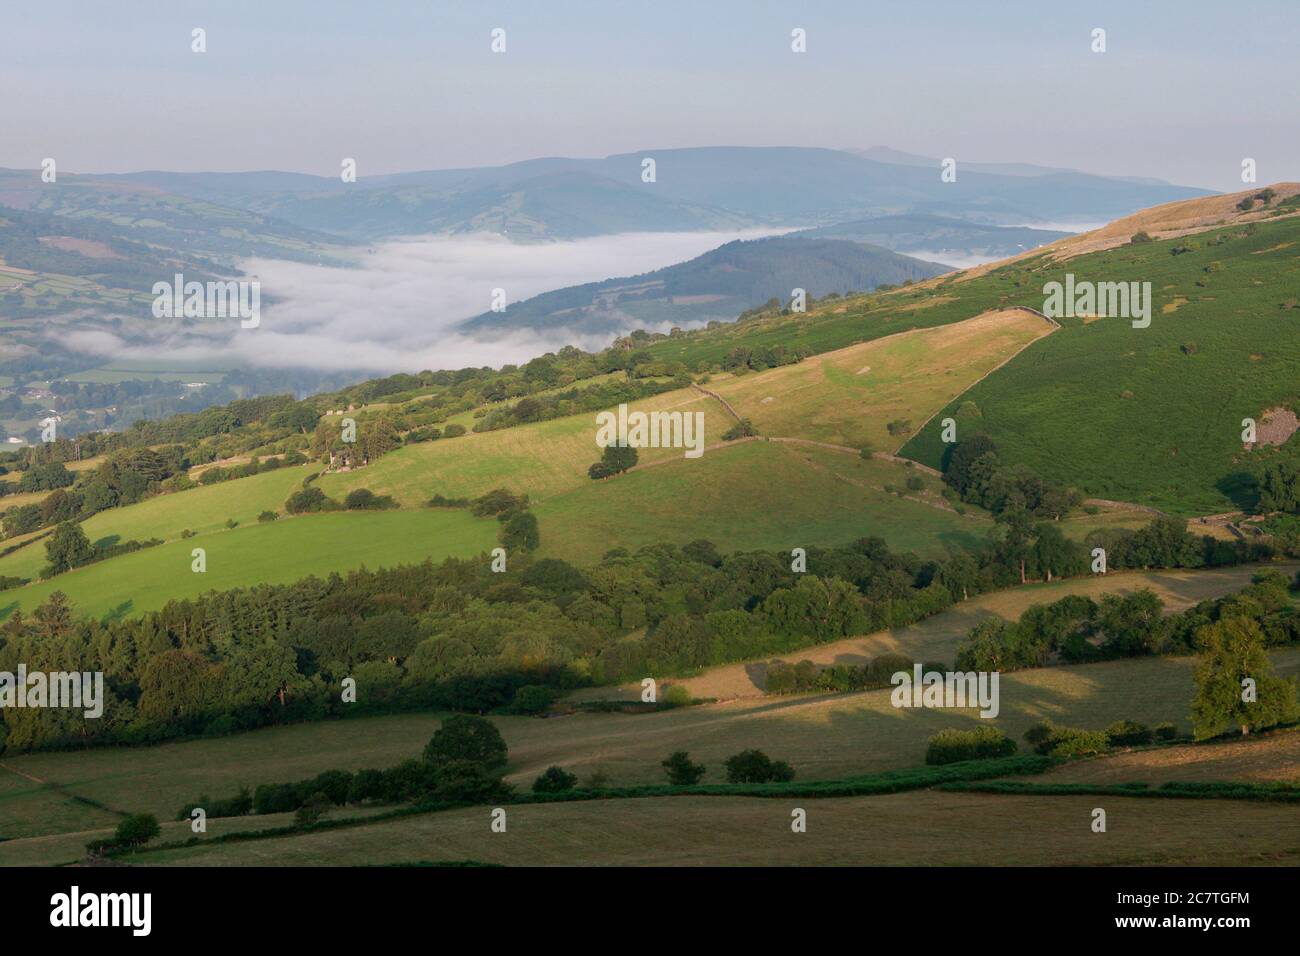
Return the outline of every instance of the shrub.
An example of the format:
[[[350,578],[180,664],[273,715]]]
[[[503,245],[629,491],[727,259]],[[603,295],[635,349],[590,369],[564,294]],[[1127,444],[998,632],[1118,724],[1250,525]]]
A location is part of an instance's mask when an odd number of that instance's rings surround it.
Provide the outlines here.
[[[755,435],[756,431],[751,421],[746,418],[739,421],[722,434],[722,441],[732,441],[744,437],[749,437]]]
[[[1171,722],[1164,722],[1157,725],[1154,729],[1154,734],[1157,739],[1163,741],[1170,741],[1176,739],[1178,735],[1178,730],[1175,724]]]
[[[677,786],[688,786],[696,784],[704,776],[706,769],[705,765],[695,763],[690,760],[687,751],[676,751],[660,763],[668,777],[670,783]]]
[[[445,426],[442,433],[442,438],[450,438],[462,436],[466,433],[466,428],[459,424],[452,423]]]
[[[1014,755],[1018,749],[1015,741],[993,727],[980,726],[967,730],[950,728],[942,730],[929,738],[925,762],[930,765],[939,765],[970,760],[1006,757]]]
[[[322,793],[316,793],[307,799],[295,812],[295,824],[299,826],[309,826],[319,821],[332,806],[331,800]]]
[[[560,694],[557,690],[543,685],[525,685],[517,690],[508,710],[513,714],[533,716],[546,712]]]
[[[441,800],[480,803],[506,799],[511,795],[513,788],[503,782],[498,772],[477,761],[469,760],[452,760],[438,767],[435,779],[434,796]]]
[[[910,475],[906,480],[906,486],[909,490],[916,491],[922,490],[924,487],[924,480],[918,475]]]
[[[1110,746],[1128,746],[1150,744],[1154,738],[1154,732],[1147,726],[1137,722],[1126,720],[1120,720],[1106,728],[1105,733]]]
[[[482,717],[470,715],[455,715],[444,720],[424,749],[424,759],[437,767],[457,761],[475,763],[487,769],[505,767],[508,752],[506,744],[495,724]]]
[[[540,794],[564,792],[573,789],[577,783],[577,776],[564,770],[558,766],[552,765],[547,770],[537,777],[532,786],[532,792]]]
[[[1082,756],[1104,752],[1108,746],[1108,739],[1105,731],[1089,731],[1066,728],[1061,728],[1050,752],[1052,756],[1063,757]]]
[[[268,523],[277,520],[278,516],[278,512],[267,510],[265,510],[259,514],[257,519],[259,523]]]
[[[151,814],[143,813],[129,816],[120,823],[116,829],[113,842],[122,847],[132,848],[140,846],[159,835],[160,829],[157,819]]]
[[[664,695],[663,702],[667,707],[676,707],[687,706],[691,704],[693,700],[691,693],[684,685],[678,684],[674,684],[667,688]]]
[[[761,750],[750,749],[729,757],[725,764],[728,782],[739,783],[787,782],[795,777],[794,770],[785,761],[773,761]]]
[[[349,510],[383,510],[396,507],[398,503],[390,496],[379,496],[365,488],[358,488],[349,492],[344,500],[344,507]]]

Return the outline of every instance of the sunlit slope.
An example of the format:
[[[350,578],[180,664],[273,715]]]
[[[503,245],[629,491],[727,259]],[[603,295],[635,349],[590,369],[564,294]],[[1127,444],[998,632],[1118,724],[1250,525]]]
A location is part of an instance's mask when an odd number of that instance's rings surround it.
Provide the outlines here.
[[[417,444],[391,452],[371,465],[349,472],[322,476],[318,485],[331,497],[341,498],[352,488],[365,487],[378,494],[391,495],[404,505],[417,507],[438,493],[450,498],[475,497],[500,486],[543,499],[589,482],[586,469],[601,457],[601,448],[596,445],[596,411],[539,423]],[[705,441],[714,443],[733,422],[717,404],[690,388],[668,392],[629,406],[631,410],[656,411],[705,412]],[[683,449],[641,448],[638,456],[643,463],[683,456]]]
[[[991,312],[963,321],[934,328],[914,330],[811,357],[803,362],[765,372],[721,380],[709,386],[766,435],[801,437],[843,445],[893,451],[906,436],[892,436],[886,427],[893,421],[908,421],[914,429],[985,375],[1037,339],[1054,331],[1052,324],[1024,309]]]
[[[1150,282],[1154,301],[1149,328],[1136,328],[1126,318],[1063,318],[1063,328],[1024,352],[944,409],[945,416],[972,400],[1005,461],[1023,463],[1050,479],[1078,486],[1093,496],[1140,503],[1184,514],[1217,513],[1252,504],[1245,475],[1250,461],[1242,449],[1242,420],[1300,400],[1300,312],[1300,219],[1285,219],[1205,232],[1193,238],[1130,245],[1039,268],[1021,299],[1042,308],[1042,284],[1073,274],[1076,282]],[[937,417],[901,453],[937,467],[943,451]]]
[[[344,571],[365,565],[371,568],[484,553],[496,545],[497,521],[475,518],[466,511],[425,510],[417,511],[356,512],[307,515],[169,543],[76,569],[46,581],[0,593],[0,613],[20,607],[27,613],[56,590],[64,591],[80,611],[93,615],[132,615],[162,607],[168,600],[192,597],[204,592],[269,583],[289,583],[309,575]],[[193,548],[206,550],[206,573],[191,571]]]
[[[820,448],[759,440],[710,449],[700,459],[675,461],[636,470],[609,480],[591,481],[569,493],[550,498],[535,507],[542,533],[542,553],[582,564],[596,562],[607,549],[662,542],[683,543],[699,538],[711,539],[721,550],[778,549],[847,543],[857,537],[880,536],[894,549],[941,557],[950,551],[980,543],[993,523],[986,518],[955,513],[938,494],[939,479],[921,475],[927,488],[900,496],[884,491],[887,484],[902,490],[915,469]]]
[[[230,518],[242,524],[252,523],[263,510],[282,511],[284,502],[315,469],[309,466],[283,468],[257,475],[151,498],[137,504],[100,512],[81,524],[90,541],[111,543],[158,538],[168,541],[178,538],[183,530],[205,532],[223,528]],[[43,542],[36,542],[0,559],[0,575],[35,578],[47,562]]]

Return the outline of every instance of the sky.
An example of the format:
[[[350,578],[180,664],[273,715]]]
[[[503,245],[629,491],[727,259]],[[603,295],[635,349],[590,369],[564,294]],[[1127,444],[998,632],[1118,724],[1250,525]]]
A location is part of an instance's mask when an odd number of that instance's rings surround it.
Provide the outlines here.
[[[973,162],[1030,162],[1116,175],[1138,175],[1220,190],[1239,189],[1242,158],[1256,159],[1259,183],[1300,179],[1300,125],[1297,121],[1299,1],[1258,0],[1242,6],[1212,0],[1070,3],[909,0],[693,0],[498,2],[291,0],[67,0],[57,4],[7,3],[0,32],[0,87],[6,92],[0,166],[31,169],[50,156],[69,172],[288,170],[334,176],[347,155],[367,174],[499,164],[542,156],[598,156],[648,149],[712,145],[889,146],[906,151]],[[207,53],[191,52],[191,30],[206,30]],[[506,30],[506,53],[491,52],[491,30]],[[807,53],[789,49],[794,28],[806,30]],[[1106,52],[1091,51],[1093,29],[1106,30]]]

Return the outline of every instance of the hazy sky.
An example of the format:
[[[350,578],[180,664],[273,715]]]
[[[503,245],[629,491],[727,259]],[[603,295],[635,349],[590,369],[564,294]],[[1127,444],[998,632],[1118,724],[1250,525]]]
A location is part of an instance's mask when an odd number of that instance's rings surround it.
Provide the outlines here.
[[[596,156],[643,149],[706,145],[810,145],[856,149],[877,145],[968,161],[1021,161],[1151,177],[1223,190],[1238,188],[1241,158],[1257,159],[1259,182],[1300,179],[1299,60],[1300,0],[1052,3],[901,0],[721,0],[404,2],[323,0],[89,0],[42,4],[10,1],[0,29],[0,87],[5,91],[0,166],[33,168],[52,155],[63,172],[284,169],[337,176],[341,156],[357,157],[362,174],[501,163],[547,155]],[[507,53],[490,53],[490,31],[507,29]],[[806,29],[808,53],[791,53],[790,30]],[[192,28],[206,28],[208,51],[190,51]],[[1107,53],[1090,51],[1094,27],[1107,30]]]

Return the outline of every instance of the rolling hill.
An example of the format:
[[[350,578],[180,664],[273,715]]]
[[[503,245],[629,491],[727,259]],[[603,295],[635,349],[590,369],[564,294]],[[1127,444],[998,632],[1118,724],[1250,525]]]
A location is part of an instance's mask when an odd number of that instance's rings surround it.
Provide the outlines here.
[[[538,330],[562,329],[576,333],[619,333],[633,328],[666,329],[733,320],[738,314],[774,298],[787,303],[794,288],[803,288],[809,297],[869,290],[883,284],[896,285],[941,275],[947,267],[896,254],[880,247],[828,239],[777,237],[731,242],[688,261],[637,276],[606,280],[548,292],[466,321],[460,326],[474,333],[497,332],[524,328]]]

